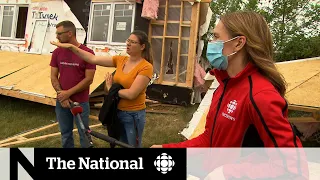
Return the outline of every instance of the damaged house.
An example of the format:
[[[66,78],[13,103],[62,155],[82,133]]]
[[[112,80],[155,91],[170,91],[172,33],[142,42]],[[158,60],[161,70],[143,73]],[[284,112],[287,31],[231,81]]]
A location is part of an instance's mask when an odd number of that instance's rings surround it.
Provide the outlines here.
[[[187,105],[193,102],[195,82],[201,82],[195,78],[194,72],[199,72],[199,61],[203,43],[199,38],[207,32],[211,16],[211,11],[209,7],[209,0],[204,0],[200,2],[193,0],[106,0],[0,0],[0,53],[1,57],[0,86],[0,94],[21,98],[46,104],[55,105],[55,93],[48,80],[50,76],[49,63],[51,54],[55,47],[49,42],[56,39],[55,26],[59,21],[70,20],[74,22],[77,28],[77,37],[79,41],[94,50],[96,54],[106,56],[110,55],[125,54],[126,40],[130,33],[136,29],[146,32],[153,48],[154,64],[154,78],[147,91],[148,98],[169,103]],[[113,72],[114,68],[97,67],[97,72],[90,93],[95,91],[103,84],[105,72]]]

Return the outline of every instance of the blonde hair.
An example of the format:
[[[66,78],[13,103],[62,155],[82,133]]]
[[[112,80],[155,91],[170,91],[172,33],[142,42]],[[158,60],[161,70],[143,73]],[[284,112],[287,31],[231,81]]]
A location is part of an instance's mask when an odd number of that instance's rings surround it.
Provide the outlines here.
[[[258,69],[260,73],[268,79],[278,91],[284,98],[286,91],[286,84],[285,80],[281,74],[277,69],[273,57],[273,42],[271,33],[268,25],[263,16],[257,13],[248,11],[239,11],[237,12],[227,13],[221,17],[221,21],[229,32],[232,37],[235,37],[240,35],[246,37],[246,43],[244,47],[247,54],[248,61],[254,63]]]

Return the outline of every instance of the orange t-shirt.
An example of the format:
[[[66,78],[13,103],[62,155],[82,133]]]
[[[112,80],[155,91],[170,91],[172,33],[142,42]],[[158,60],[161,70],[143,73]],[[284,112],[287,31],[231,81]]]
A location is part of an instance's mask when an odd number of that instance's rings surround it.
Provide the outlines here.
[[[152,78],[153,70],[153,66],[146,60],[145,59],[140,62],[129,73],[124,73],[123,70],[124,64],[128,61],[129,57],[127,56],[113,56],[113,64],[115,65],[116,69],[116,73],[114,74],[113,81],[115,83],[121,84],[125,89],[129,89],[138,75],[143,75],[149,78],[150,79]],[[119,111],[120,110],[127,111],[136,111],[141,110],[146,108],[145,100],[146,98],[146,87],[137,97],[136,99],[132,100],[124,99],[120,99],[118,106]]]

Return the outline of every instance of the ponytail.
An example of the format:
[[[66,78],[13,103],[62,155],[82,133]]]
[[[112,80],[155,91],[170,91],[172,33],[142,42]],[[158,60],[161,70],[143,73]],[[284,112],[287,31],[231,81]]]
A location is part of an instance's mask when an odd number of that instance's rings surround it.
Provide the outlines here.
[[[145,46],[145,47],[142,53],[142,57],[148,61],[149,63],[153,64],[153,53],[151,45],[149,41],[148,42],[148,37],[146,33],[142,31],[138,30],[136,30],[131,33],[132,34],[133,34],[137,36],[139,40],[141,45],[144,44]]]

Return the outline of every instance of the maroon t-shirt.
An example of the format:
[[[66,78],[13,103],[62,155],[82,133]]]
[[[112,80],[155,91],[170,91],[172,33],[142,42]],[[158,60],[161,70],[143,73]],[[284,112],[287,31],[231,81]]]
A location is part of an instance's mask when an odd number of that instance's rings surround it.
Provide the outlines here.
[[[90,64],[81,59],[81,58],[72,52],[71,50],[62,48],[57,48],[53,51],[50,66],[59,68],[58,69],[60,74],[59,78],[59,82],[62,89],[63,90],[67,90],[75,86],[85,78],[85,73],[86,69],[96,69],[96,65]],[[72,101],[81,103],[84,102],[88,102],[89,98],[89,86],[88,88],[79,93],[73,94],[70,98]],[[90,49],[84,45],[81,44],[79,48],[80,48],[93,54],[95,53]]]

